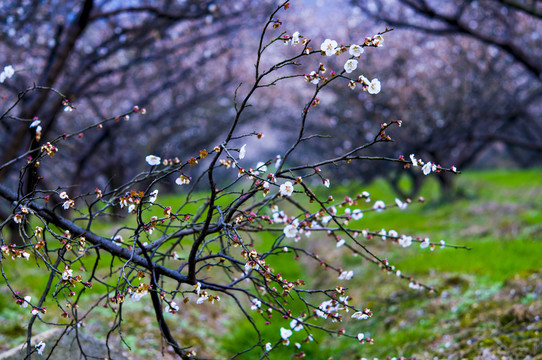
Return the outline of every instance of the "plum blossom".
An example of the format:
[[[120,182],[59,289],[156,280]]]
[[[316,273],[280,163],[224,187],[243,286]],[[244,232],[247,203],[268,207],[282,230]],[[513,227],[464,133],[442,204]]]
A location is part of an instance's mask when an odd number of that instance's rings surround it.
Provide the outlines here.
[[[171,301],[170,304],[166,305],[165,309],[163,310],[166,312],[174,314],[175,313],[179,311],[180,307],[176,303],[175,301]]]
[[[303,329],[303,324],[302,319],[298,318],[296,319],[295,319],[290,322],[290,326],[293,330],[293,331],[297,332]]]
[[[267,171],[267,167],[264,162],[258,162],[256,166],[256,170],[252,173],[254,173],[254,175],[258,175]]]
[[[349,54],[353,56],[358,57],[364,52],[364,49],[360,46],[356,44],[351,44],[349,50]]]
[[[345,240],[343,239],[339,240],[336,244],[337,249],[338,248],[344,245],[345,244]]]
[[[246,144],[245,144],[240,148],[239,153],[239,159],[244,159],[246,155]]]
[[[354,275],[353,271],[344,271],[340,273],[338,277],[338,280],[350,280],[353,276]]]
[[[266,342],[265,348],[267,352],[271,351],[272,349],[272,344],[268,342],[267,344]]]
[[[423,248],[427,248],[430,244],[429,238],[424,238],[422,242],[420,244],[420,248],[425,249]]]
[[[208,295],[205,291],[202,291],[200,296],[199,297],[196,302],[197,305],[198,303],[198,305],[203,303],[204,301],[208,300],[209,296]]]
[[[381,90],[381,84],[379,80],[377,79],[373,79],[369,85],[368,89],[368,93],[371,94],[378,94]]]
[[[330,181],[329,179],[325,179],[324,182],[324,186],[327,188],[331,187],[330,186]]]
[[[147,163],[151,166],[153,166],[160,165],[161,161],[161,158],[157,156],[153,155],[147,155],[145,159]]]
[[[293,193],[294,189],[293,185],[290,181],[286,181],[286,182],[280,185],[280,194],[283,196],[289,196]]]
[[[398,241],[399,245],[405,248],[410,246],[412,243],[412,238],[413,237],[409,236],[402,235],[399,239]]]
[[[408,204],[409,203],[403,202],[399,199],[397,197],[395,200],[396,205],[400,208],[399,209],[403,210],[407,208]]]
[[[427,162],[424,166],[423,164],[422,171],[424,175],[426,175],[430,174],[432,170],[432,164],[431,162]]]
[[[42,356],[43,354],[44,348],[45,350],[46,344],[42,341],[39,342],[39,343],[35,345],[35,348],[38,354],[38,355]]]
[[[286,226],[283,231],[286,237],[290,238],[294,238],[298,235],[298,231],[295,225],[290,224]]]
[[[352,219],[357,220],[359,220],[364,217],[363,212],[359,209],[354,209],[352,212],[351,217],[352,215]]]
[[[335,54],[336,54],[338,45],[336,41],[330,39],[326,39],[321,45],[321,51],[325,53],[326,56],[331,56]]]
[[[369,86],[371,83],[368,78],[363,75],[360,75],[358,78],[358,82],[361,82],[359,83],[365,86]]]
[[[410,158],[412,163],[412,166],[417,167],[418,165],[418,160],[416,159],[414,154],[410,154]]]
[[[285,345],[289,345],[289,337],[293,334],[292,330],[281,327],[280,332],[281,338],[282,338]]]
[[[352,72],[357,68],[358,62],[357,60],[353,59],[348,59],[344,65],[344,69],[347,73],[351,73]]]
[[[356,312],[350,317],[353,319],[357,319],[361,320],[368,319],[369,317],[369,315],[364,312],[360,311]]]
[[[276,223],[281,223],[285,222],[286,217],[287,217],[284,211],[276,211],[274,212],[273,213],[273,222]]]
[[[134,292],[130,295],[130,300],[134,302],[138,302],[140,301],[142,297],[148,294],[148,290],[145,288],[144,289],[140,291],[139,289]]]
[[[380,34],[376,34],[378,35],[373,36],[372,41],[372,45],[378,47],[383,47],[384,38]]]
[[[62,274],[62,280],[66,281],[69,280],[70,276],[71,278],[73,274],[73,270],[66,266]]]
[[[13,220],[14,222],[19,224],[22,223],[23,216],[20,214],[18,213],[13,216]]]
[[[316,85],[319,83],[320,79],[320,78],[317,72],[316,71],[312,71],[312,72],[304,77],[306,81],[307,81],[311,83]]]
[[[175,181],[176,184],[179,185],[189,184],[190,182],[190,178],[186,176],[181,174]]]
[[[153,191],[149,194],[149,201],[153,203],[156,201],[159,190],[157,189]]]
[[[362,333],[358,333],[357,335],[357,339],[360,341],[362,341],[364,338],[364,334]]]
[[[297,31],[292,34],[292,45],[296,45],[300,43],[300,33]]]
[[[15,71],[12,65],[8,65],[6,66],[5,66],[2,72],[1,74],[0,72],[0,83],[2,83],[6,80],[4,79],[11,78],[15,73]]]
[[[277,155],[275,158],[275,167],[278,168],[279,168],[279,167],[281,164],[282,159],[280,155]]]
[[[27,308],[29,303],[30,303],[31,299],[32,299],[31,296],[25,296],[24,299],[25,300],[18,305],[23,308]]]
[[[121,246],[123,241],[123,237],[119,234],[118,234],[116,235],[115,235],[113,239],[113,243],[118,246]]]
[[[75,204],[73,200],[69,199],[67,199],[63,204],[63,206],[62,204],[63,209],[68,210],[69,208],[74,206]]]
[[[373,209],[377,211],[377,212],[381,212],[385,207],[385,205],[384,201],[380,200],[378,200],[374,202]]]
[[[250,301],[252,302],[251,309],[252,310],[256,310],[260,308],[261,308],[261,301],[259,300],[260,299],[254,298]]]

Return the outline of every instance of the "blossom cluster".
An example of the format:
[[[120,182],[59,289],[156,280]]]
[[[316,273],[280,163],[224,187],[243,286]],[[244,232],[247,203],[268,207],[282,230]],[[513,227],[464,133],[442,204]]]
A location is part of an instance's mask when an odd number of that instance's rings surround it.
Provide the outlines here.
[[[8,65],[4,67],[2,72],[0,74],[0,83],[4,83],[5,80],[8,79],[12,78],[15,73],[15,70],[12,65]]]

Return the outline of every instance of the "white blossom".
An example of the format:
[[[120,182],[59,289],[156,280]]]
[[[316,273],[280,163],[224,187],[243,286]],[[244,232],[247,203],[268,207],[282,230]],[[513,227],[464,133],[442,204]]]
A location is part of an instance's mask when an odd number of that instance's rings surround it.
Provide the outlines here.
[[[349,50],[349,54],[353,56],[358,57],[364,52],[364,49],[360,46],[356,44],[351,44]]]
[[[70,276],[71,278],[73,274],[73,270],[69,268],[65,268],[62,274],[62,280],[69,280]]]
[[[378,47],[382,47],[383,45],[384,39],[381,34],[376,34],[378,35],[373,36],[372,42],[374,46]]]
[[[429,238],[424,238],[422,242],[420,244],[420,248],[425,249],[423,248],[427,248],[430,245]]]
[[[38,354],[38,355],[42,356],[43,354],[44,348],[45,350],[46,344],[42,341],[39,342],[39,343],[35,345],[35,348]]]
[[[303,329],[303,323],[301,319],[299,318],[298,318],[291,321],[290,326],[293,330],[293,331],[297,332]]]
[[[412,166],[417,167],[418,165],[418,160],[416,159],[414,154],[410,154],[410,158],[412,163]]]
[[[271,351],[272,349],[272,344],[268,342],[267,344],[266,342],[265,348],[267,352]]]
[[[330,221],[332,218],[333,217],[329,215],[325,215],[327,216],[322,217],[321,222],[325,225],[327,225]]]
[[[258,175],[267,171],[267,167],[264,162],[258,162],[256,166],[256,170],[252,173],[254,173],[254,175]]]
[[[358,77],[358,81],[363,85],[368,86],[372,83],[363,75],[361,75]]]
[[[290,224],[286,226],[283,231],[286,237],[291,238],[297,237],[298,231],[295,225]]]
[[[352,219],[356,220],[360,220],[364,216],[363,212],[359,209],[354,209],[352,212]]]
[[[412,238],[413,237],[409,236],[402,235],[400,239],[399,237],[398,244],[405,248],[410,246],[412,243]]]
[[[293,185],[290,181],[286,181],[286,182],[280,185],[280,194],[283,196],[289,196],[293,193],[294,189]]]
[[[164,310],[166,312],[170,313],[174,313],[178,312],[180,308],[176,303],[177,302],[171,301],[170,304],[167,304]]]
[[[149,194],[149,201],[153,203],[156,201],[159,190],[157,189],[153,191]]]
[[[239,153],[239,159],[244,159],[246,155],[246,144],[245,144],[240,148]]]
[[[281,327],[280,332],[281,338],[284,340],[288,340],[289,337],[293,334],[292,330]]]
[[[11,78],[15,73],[15,71],[12,65],[8,65],[4,67],[3,71],[6,75],[7,78]]]
[[[357,68],[358,62],[357,60],[353,59],[348,59],[344,65],[344,69],[347,73],[351,73],[352,72]]]
[[[343,239],[339,240],[336,244],[337,249],[338,248],[344,245],[345,244],[345,240]]]
[[[354,275],[353,271],[344,271],[340,273],[338,277],[338,280],[350,280],[353,276]]]
[[[431,162],[427,162],[424,166],[423,164],[422,171],[424,175],[426,175],[430,174],[432,170],[432,164]]]
[[[373,79],[369,85],[368,89],[368,93],[371,94],[378,94],[381,90],[381,84],[379,80],[377,79]]]
[[[190,182],[190,178],[184,175],[180,175],[175,181],[176,184],[179,185],[189,184]]]
[[[374,209],[379,212],[381,211],[385,208],[385,204],[384,201],[381,200],[376,200],[373,206],[373,210]]]
[[[161,158],[157,156],[153,155],[147,155],[145,159],[148,164],[152,166],[159,165],[161,162]]]
[[[261,308],[261,301],[259,299],[255,298],[253,298],[251,302],[252,302],[251,309],[252,310],[256,310],[260,308]]]
[[[395,200],[396,204],[399,208],[399,209],[403,210],[407,208],[408,204],[409,203],[403,202],[399,199],[397,197]]]
[[[300,43],[300,33],[297,31],[292,34],[292,45],[296,45]]]
[[[357,312],[356,312],[350,317],[353,319],[357,319],[361,320],[368,319],[369,317],[368,315],[363,312],[359,311]]]
[[[330,39],[326,39],[321,45],[321,51],[325,52],[326,56],[330,56],[334,55],[337,51],[337,47],[338,45],[336,41]]]
[[[4,79],[11,78],[15,73],[15,71],[12,65],[8,65],[6,66],[5,66],[2,72],[1,74],[0,72],[0,83],[2,83],[6,80]]]
[[[282,159],[280,155],[277,155],[275,158],[275,167],[278,168],[279,168],[279,167],[281,163]]]
[[[29,307],[28,306],[28,305],[31,301],[31,296],[25,296],[24,298],[24,302],[22,302],[20,306],[23,308]]]

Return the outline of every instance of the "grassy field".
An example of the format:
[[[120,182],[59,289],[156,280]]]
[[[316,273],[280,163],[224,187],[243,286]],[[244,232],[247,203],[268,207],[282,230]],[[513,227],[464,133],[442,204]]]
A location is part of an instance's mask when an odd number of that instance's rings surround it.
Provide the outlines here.
[[[372,318],[362,322],[340,324],[355,333],[362,332],[375,339],[374,344],[356,344],[351,341],[338,341],[323,334],[314,333],[317,343],[302,345],[308,359],[352,359],[393,356],[425,358],[467,358],[496,356],[514,358],[541,358],[542,303],[542,169],[522,171],[500,170],[467,172],[457,177],[456,188],[458,195],[453,202],[440,201],[436,182],[428,181],[421,194],[428,201],[424,204],[413,204],[403,211],[396,209],[380,213],[367,213],[360,226],[375,230],[385,229],[430,238],[434,241],[445,240],[447,244],[467,245],[471,250],[447,248],[431,251],[414,246],[404,249],[392,243],[373,240],[369,245],[403,272],[439,290],[433,294],[410,290],[406,281],[384,274],[374,266],[347,255],[341,260],[357,274],[349,283],[357,303],[361,303],[375,311]],[[227,309],[205,308],[204,312],[187,306],[187,311],[170,319],[175,332],[182,332],[184,344],[219,349],[212,355],[221,358],[252,343],[254,335],[251,328],[239,323],[235,314],[228,313]],[[125,315],[126,340],[138,357],[159,356],[158,336],[149,306],[142,302],[132,304]],[[27,312],[22,312],[9,296],[0,296],[0,351],[24,340]],[[336,198],[365,190],[371,192],[373,198],[392,204],[395,198],[386,183],[378,182],[362,188],[357,184],[341,185],[332,190]],[[38,274],[25,267],[9,269],[18,289],[31,292],[33,285],[45,282],[46,274]],[[105,333],[112,315],[106,309],[97,309],[86,325],[96,334]],[[294,275],[307,270],[302,263],[289,261],[288,272]],[[264,326],[263,334],[275,338],[280,326]],[[188,326],[200,321],[203,315],[206,326]],[[275,354],[272,359],[283,359],[289,352]],[[251,359],[255,355],[250,353],[240,358]],[[36,331],[46,329],[38,325]],[[310,274],[304,278],[310,282]]]

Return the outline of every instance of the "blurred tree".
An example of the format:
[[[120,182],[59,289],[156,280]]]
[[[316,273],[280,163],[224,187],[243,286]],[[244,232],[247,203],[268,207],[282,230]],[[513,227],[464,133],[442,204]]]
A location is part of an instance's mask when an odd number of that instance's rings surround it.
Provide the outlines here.
[[[36,148],[35,128],[28,128],[34,116],[41,120],[41,142],[50,141],[49,134],[55,132],[66,133],[98,119],[129,110],[135,105],[153,110],[151,119],[124,121],[103,128],[100,134],[85,136],[78,145],[63,155],[63,163],[54,170],[62,175],[60,181],[64,184],[77,184],[84,189],[91,186],[88,179],[97,180],[101,186],[121,184],[138,172],[145,154],[153,152],[172,156],[210,143],[230,120],[224,110],[232,102],[220,94],[229,94],[238,81],[232,82],[236,63],[241,55],[243,46],[238,33],[267,11],[260,2],[242,1],[222,1],[219,6],[209,1],[155,1],[107,2],[62,0],[45,4],[33,1],[7,1],[0,4],[1,34],[0,64],[13,64],[17,71],[16,77],[4,84],[5,100],[17,96],[18,89],[36,86],[53,87],[68,97],[76,110],[72,112],[63,112],[71,109],[62,103],[62,99],[47,91],[33,91],[22,99],[17,116],[6,118],[0,125],[0,160],[5,163],[31,148]],[[27,174],[26,193],[34,187],[39,175]],[[17,181],[18,176],[3,169],[0,173],[2,181]],[[200,72],[201,67],[214,70]],[[242,21],[239,16],[242,11],[245,17]]]
[[[378,64],[373,63],[370,54],[362,54],[362,61],[369,64],[368,68],[378,68],[378,74],[364,74],[385,78],[382,92],[374,100],[369,94],[353,91],[346,97],[342,89],[335,88],[341,96],[335,96],[333,106],[327,107],[325,116],[313,131],[322,133],[324,128],[332,127],[332,138],[313,145],[319,151],[333,150],[336,154],[353,144],[360,143],[376,136],[375,125],[399,119],[404,120],[404,129],[389,134],[397,141],[395,146],[386,146],[389,156],[403,155],[408,158],[411,153],[437,163],[447,161],[461,169],[476,165],[513,163],[519,166],[539,165],[542,140],[540,69],[540,52],[542,48],[538,30],[542,22],[536,14],[536,6],[532,15],[497,2],[434,2],[406,1],[352,1],[366,12],[360,16],[370,16],[389,25],[404,28],[388,38],[392,45],[387,59],[378,58]],[[399,186],[400,177],[405,173],[392,164],[362,162],[359,167],[350,167],[348,171],[365,180],[380,176],[386,177],[397,193],[403,197],[415,196],[425,178],[419,171],[408,172],[411,182],[410,190]],[[438,177],[444,195],[450,195],[451,179],[446,173]],[[364,156],[375,156],[377,148],[364,151]],[[497,152],[496,145],[504,146],[506,150]]]

